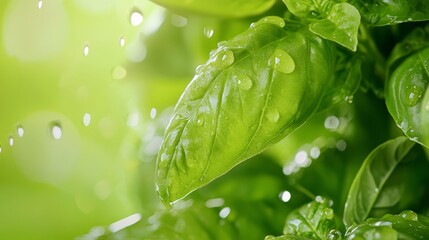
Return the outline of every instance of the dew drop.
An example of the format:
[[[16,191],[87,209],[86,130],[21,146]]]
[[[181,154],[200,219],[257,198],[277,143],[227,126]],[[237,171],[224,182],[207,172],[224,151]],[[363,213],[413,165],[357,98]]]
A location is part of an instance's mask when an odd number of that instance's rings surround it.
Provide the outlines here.
[[[22,126],[18,126],[17,129],[17,133],[18,137],[23,137],[24,133],[24,128]]]
[[[62,129],[61,125],[59,121],[52,121],[49,125],[49,131],[51,136],[56,140],[57,140],[61,139],[62,135]]]
[[[216,67],[221,68],[221,69],[224,68],[228,67],[234,63],[234,55],[232,51],[228,50],[223,50],[219,52],[215,60],[215,63]]]
[[[124,47],[125,45],[125,39],[126,38],[122,37],[119,39],[119,43],[121,47]]]
[[[214,32],[214,29],[210,27],[204,27],[204,33],[205,37],[209,38],[209,39],[213,36]]]
[[[275,236],[271,235],[269,235],[265,237],[264,240],[275,240]]]
[[[91,115],[89,113],[85,113],[83,116],[83,125],[86,126],[86,127],[90,125],[91,119]]]
[[[43,1],[41,0],[39,0],[37,5],[38,9],[41,9],[43,6]]]
[[[249,90],[253,85],[253,83],[251,79],[247,76],[236,76],[232,77],[234,78],[238,85],[239,89],[244,90]]]
[[[12,146],[14,145],[14,140],[12,136],[9,136],[9,145]]]
[[[273,54],[270,58],[268,63],[271,68],[278,71],[283,73],[288,74],[292,73],[295,69],[295,63],[291,56],[286,52],[282,50],[278,49],[276,49]]]
[[[402,211],[400,215],[402,217],[405,219],[414,221],[418,221],[418,215],[414,212],[410,210],[404,210],[406,211]]]
[[[291,193],[288,191],[284,191],[282,192],[281,192],[279,196],[282,201],[285,202],[289,202],[291,198]]]
[[[273,122],[277,122],[279,119],[280,115],[277,109],[275,108],[271,108],[273,109],[268,109],[266,113],[265,114],[266,117],[269,121]]]
[[[127,70],[123,67],[121,66],[117,66],[113,68],[112,73],[112,77],[115,79],[120,80],[125,78],[127,74]]]
[[[342,239],[342,235],[340,231],[333,229],[328,233],[328,238],[326,239],[331,240],[340,240]]]
[[[130,21],[132,26],[139,26],[143,21],[143,17],[142,13],[138,10],[137,9],[133,9],[130,15]]]
[[[88,56],[89,52],[89,45],[84,45],[83,52],[83,53],[85,57]]]
[[[155,118],[157,114],[157,109],[156,108],[152,108],[150,112],[150,117],[151,119],[155,119]]]
[[[261,19],[255,23],[250,26],[253,27],[254,27],[263,23],[266,24],[264,23],[272,24],[278,26],[282,28],[285,26],[285,22],[283,18],[276,16],[268,16]]]
[[[202,126],[204,123],[204,118],[203,114],[199,114],[197,117],[197,118],[196,122],[197,126]]]
[[[327,208],[324,210],[324,214],[326,218],[330,220],[331,219],[333,219],[334,215],[333,209],[331,208]]]
[[[415,106],[422,98],[424,91],[424,89],[420,87],[416,86],[414,86],[407,89],[407,95],[406,101],[405,101],[408,106],[411,107]]]

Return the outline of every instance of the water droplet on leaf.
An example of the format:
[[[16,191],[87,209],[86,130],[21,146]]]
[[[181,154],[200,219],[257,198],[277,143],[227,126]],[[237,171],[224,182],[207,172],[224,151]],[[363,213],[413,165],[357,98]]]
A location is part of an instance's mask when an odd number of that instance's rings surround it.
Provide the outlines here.
[[[133,10],[132,11],[130,15],[130,21],[132,26],[136,26],[140,25],[143,21],[143,16],[141,12],[139,10],[135,9]]]
[[[18,126],[17,129],[17,133],[18,137],[23,137],[24,133],[24,128],[22,126]]]
[[[414,221],[418,221],[418,215],[414,212],[410,210],[404,210],[406,211],[402,211],[400,215],[402,217],[405,219]]]
[[[239,89],[244,90],[249,90],[253,85],[253,83],[251,79],[247,76],[243,75],[244,76],[234,76],[234,78],[238,85]]]
[[[12,146],[14,145],[14,140],[12,136],[9,136],[9,145]]]
[[[252,25],[251,27],[254,27],[258,25],[263,23],[267,23],[272,24],[278,26],[282,28],[285,26],[285,22],[283,18],[276,16],[268,16],[261,19]]]
[[[330,220],[333,219],[334,215],[333,209],[331,208],[327,208],[324,210],[324,214],[326,218]]]
[[[61,139],[62,135],[62,129],[61,125],[59,121],[52,121],[49,125],[49,131],[51,136],[56,140],[57,140]]]
[[[228,67],[234,63],[234,55],[232,51],[228,50],[223,50],[219,52],[215,60],[215,63],[216,67],[221,68],[221,69],[224,68]]]
[[[271,108],[270,110],[269,108],[265,114],[266,118],[270,121],[273,122],[277,122],[279,119],[280,115],[277,109],[275,108]]]
[[[197,118],[196,122],[197,126],[202,126],[204,123],[204,118],[203,114],[199,114],[197,117]]]
[[[333,229],[328,233],[328,240],[340,240],[342,239],[342,235],[340,231]]]
[[[287,74],[292,73],[295,69],[295,63],[292,57],[286,52],[282,50],[278,49],[276,49],[271,57],[270,56],[269,62],[269,66],[273,69],[280,72]]]
[[[406,92],[407,92],[406,97],[407,97],[405,103],[410,107],[412,107],[416,105],[422,98],[424,91],[424,89],[420,87],[416,86],[414,86],[409,88],[408,88]]]

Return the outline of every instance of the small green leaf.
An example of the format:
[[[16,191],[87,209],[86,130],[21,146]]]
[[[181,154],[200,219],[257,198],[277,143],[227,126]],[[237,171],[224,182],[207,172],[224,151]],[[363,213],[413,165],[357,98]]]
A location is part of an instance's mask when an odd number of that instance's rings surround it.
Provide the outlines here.
[[[259,23],[230,41],[220,43],[218,49],[213,51],[207,63],[197,68],[197,74],[185,91],[176,106],[157,159],[157,185],[160,196],[165,203],[173,202],[229,171],[232,167],[262,151],[268,146],[279,141],[306,121],[317,109],[327,81],[332,77],[335,60],[331,44],[310,32],[307,28],[296,25],[287,25],[284,29],[276,22]]]
[[[294,211],[288,215],[284,229],[284,236],[280,238],[273,238],[276,239],[313,239],[318,240],[331,239],[334,235],[338,235],[338,231],[335,230],[335,225],[334,214],[332,208],[330,208],[330,200],[322,198],[319,195],[316,200],[305,205]]]
[[[325,18],[327,14],[328,14],[330,9],[335,2],[331,0],[283,0],[289,11],[296,16],[306,19],[316,19]]]
[[[163,6],[177,11],[192,12],[208,15],[223,17],[238,18],[256,15],[260,14],[270,9],[274,4],[276,0],[236,0],[232,1],[228,0],[212,0],[208,1],[204,0],[189,0],[185,1],[169,0],[151,0],[154,2]]]
[[[400,137],[386,142],[372,151],[365,160],[351,185],[345,206],[343,221],[347,227],[363,222],[369,215],[372,209],[376,203],[386,182],[399,163],[405,158],[414,145],[415,144],[404,137]]]
[[[330,11],[326,19],[319,20],[311,23],[309,27],[312,32],[319,35],[324,38],[335,42],[353,51],[356,51],[358,42],[357,34],[360,23],[360,16],[359,12],[353,5],[346,3],[338,3],[333,6]]]
[[[387,108],[398,126],[410,139],[421,144],[424,136],[423,132],[424,124],[423,125],[421,114],[426,112],[426,105],[422,104],[422,101],[428,86],[429,80],[429,48],[426,48],[408,57],[394,69],[387,83],[385,96]]]
[[[425,216],[419,215],[414,212],[409,210],[406,210],[397,215],[388,214],[380,218],[371,218],[360,224],[349,229],[348,230],[345,237],[347,240],[376,239],[387,239],[391,240],[400,239],[414,240],[421,239],[429,239],[429,219]]]

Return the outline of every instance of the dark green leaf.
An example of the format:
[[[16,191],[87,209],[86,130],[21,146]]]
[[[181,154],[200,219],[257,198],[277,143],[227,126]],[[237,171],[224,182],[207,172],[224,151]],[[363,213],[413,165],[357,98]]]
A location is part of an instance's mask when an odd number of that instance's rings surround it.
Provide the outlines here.
[[[414,145],[415,144],[404,137],[399,137],[381,145],[372,151],[365,160],[354,180],[350,189],[345,206],[343,221],[347,227],[363,222],[369,215],[377,200],[386,182],[399,163],[404,159]]]
[[[396,123],[410,139],[419,143],[422,143],[423,126],[421,116],[421,112],[427,111],[425,106],[423,106],[422,101],[426,91],[429,81],[429,48],[426,48],[406,58],[392,73],[387,83],[386,90],[386,104],[389,111]]]
[[[426,216],[419,215],[412,211],[407,210],[397,215],[392,215],[388,214],[380,218],[371,218],[360,224],[349,229],[345,236],[347,240],[376,239],[402,239],[406,240],[429,239],[429,220]]]
[[[202,0],[190,0],[186,1],[168,0],[152,0],[152,1],[165,7],[180,11],[193,12],[221,17],[232,17],[236,18],[249,16],[261,14],[271,8],[275,2],[275,0],[236,0],[232,1],[228,0],[212,0],[208,1]]]
[[[228,42],[221,42],[218,49],[212,52],[209,61],[197,69],[197,73],[177,104],[170,123],[166,131],[164,141],[157,159],[157,184],[161,199],[168,204],[181,198],[230,170],[234,166],[260,152],[270,145],[277,142],[305,122],[315,111],[321,99],[325,85],[332,77],[335,60],[332,47],[328,42],[309,32],[307,28],[296,25],[289,25],[282,29],[283,22],[262,20],[247,31]]]
[[[429,19],[429,1],[425,0],[391,0],[387,1],[383,0],[347,0],[352,4],[359,10],[363,18],[365,23],[376,26],[390,25],[404,22],[421,21]]]

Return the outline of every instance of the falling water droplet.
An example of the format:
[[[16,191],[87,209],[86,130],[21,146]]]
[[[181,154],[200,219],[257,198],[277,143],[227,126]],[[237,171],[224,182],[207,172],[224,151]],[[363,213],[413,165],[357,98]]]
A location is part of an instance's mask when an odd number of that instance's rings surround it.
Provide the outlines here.
[[[210,27],[204,27],[204,33],[205,37],[210,38],[212,37],[214,33],[214,29]]]
[[[49,131],[51,136],[56,140],[57,140],[61,139],[62,135],[62,129],[61,125],[59,121],[52,121],[49,125]]]
[[[243,75],[244,76],[235,76],[233,77],[237,83],[239,88],[242,90],[249,90],[253,85],[253,83],[251,79],[247,76]]]
[[[41,9],[43,6],[43,1],[41,0],[39,0],[38,3],[37,7],[38,5],[38,9]]]
[[[130,17],[130,21],[132,26],[139,26],[143,21],[143,16],[141,12],[137,9],[133,9],[131,12]]]
[[[18,137],[23,137],[24,133],[24,128],[22,126],[18,126],[17,129],[17,133]]]
[[[273,122],[277,122],[279,119],[280,115],[277,109],[275,108],[271,108],[270,110],[269,108],[265,114],[266,118],[270,121]]]
[[[261,19],[252,25],[252,27],[254,27],[258,25],[263,23],[267,23],[272,24],[278,26],[282,28],[285,26],[285,22],[283,18],[276,16],[268,16]]]
[[[204,118],[203,114],[199,114],[197,117],[197,121],[196,119],[197,126],[202,126],[204,123]]]
[[[124,37],[121,37],[119,41],[120,46],[123,47],[125,46],[125,41]]]
[[[276,49],[273,54],[270,58],[268,63],[271,68],[280,72],[287,74],[292,73],[295,69],[295,63],[292,57],[286,52],[282,50],[278,49]]]
[[[228,50],[223,50],[219,52],[215,60],[215,63],[218,68],[224,68],[228,67],[234,63],[234,55],[232,51]]]
[[[127,74],[127,70],[123,67],[121,66],[117,66],[113,68],[112,72],[112,76],[113,78],[118,80],[123,79],[125,78]]]
[[[89,45],[84,45],[83,52],[83,53],[85,57],[88,56],[89,52]]]
[[[9,145],[12,146],[14,145],[14,140],[12,136],[9,136]]]
[[[90,125],[91,119],[91,115],[89,113],[85,113],[83,116],[83,125],[87,127],[88,126]]]
[[[157,114],[157,109],[156,108],[152,108],[150,112],[150,117],[151,119],[155,119],[155,118]]]
[[[400,215],[402,217],[405,219],[414,221],[418,221],[418,215],[414,212],[410,210],[404,210],[406,211],[402,211]]]
[[[422,98],[424,91],[424,89],[420,87],[416,86],[414,86],[407,89],[406,101],[405,101],[408,106],[411,107],[415,106]]]

